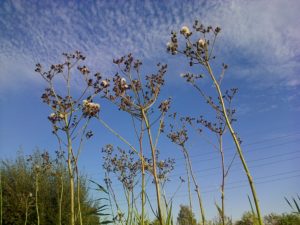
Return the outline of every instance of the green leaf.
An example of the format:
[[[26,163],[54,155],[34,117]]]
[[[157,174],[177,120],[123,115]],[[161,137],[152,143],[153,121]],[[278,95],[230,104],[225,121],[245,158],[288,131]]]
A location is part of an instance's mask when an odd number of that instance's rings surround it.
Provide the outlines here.
[[[95,190],[98,190],[104,192],[107,194],[108,194],[108,191],[102,186],[96,182],[92,180],[88,180],[97,186],[99,188]]]
[[[166,225],[172,225],[173,224],[172,217],[172,201],[170,207],[170,208],[167,215]]]
[[[221,218],[223,214],[222,211],[222,210],[216,202],[215,201],[215,205],[217,209],[220,216]]]

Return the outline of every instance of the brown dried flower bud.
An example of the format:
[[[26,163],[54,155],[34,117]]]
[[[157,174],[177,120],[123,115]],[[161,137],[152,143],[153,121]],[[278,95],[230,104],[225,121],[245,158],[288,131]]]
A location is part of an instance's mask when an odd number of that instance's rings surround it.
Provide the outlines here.
[[[103,80],[101,81],[101,85],[103,88],[107,88],[109,86],[109,82],[107,80]]]
[[[91,117],[95,116],[99,113],[100,109],[100,105],[96,103],[91,102],[87,100],[83,100],[83,109],[82,107],[83,115],[86,117]]]

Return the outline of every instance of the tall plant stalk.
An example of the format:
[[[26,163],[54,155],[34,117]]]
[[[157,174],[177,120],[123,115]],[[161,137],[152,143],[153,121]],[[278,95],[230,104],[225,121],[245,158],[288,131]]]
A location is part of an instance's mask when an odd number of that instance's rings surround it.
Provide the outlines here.
[[[70,223],[71,225],[75,225],[75,194],[74,179],[73,162],[73,157],[72,142],[70,134],[68,129],[66,130],[67,142],[67,146],[68,154],[67,163],[68,167],[69,179],[70,185],[69,183],[70,193]],[[68,127],[68,119],[66,116],[65,119],[66,127]]]
[[[186,146],[182,145],[182,148],[184,152],[185,156],[187,159],[190,173],[194,184],[197,195],[199,205],[200,209],[201,220],[203,225],[207,224],[206,223],[206,220],[204,207],[203,205],[202,198],[199,185],[198,184],[193,171],[192,165],[188,151],[185,147]]]
[[[25,220],[24,225],[27,225],[28,215],[28,207],[29,209],[28,202],[28,196],[26,196],[25,207]]]
[[[186,171],[187,181],[188,187],[189,203],[189,207],[192,212],[193,212],[192,200],[191,187],[190,175],[188,161],[186,154],[184,154],[185,164]]]
[[[257,216],[259,221],[259,224],[262,225],[264,224],[263,221],[260,208],[258,196],[257,195],[255,186],[250,172],[248,167],[238,138],[232,126],[227,113],[227,109],[224,102],[223,95],[221,91],[220,86],[214,75],[209,62],[208,60],[204,62],[204,65],[208,72],[211,78],[212,79],[218,94],[218,98],[221,104],[222,108],[222,112],[224,116],[226,123],[236,147],[237,152],[241,161],[249,183],[252,193],[253,199],[255,204]]]
[[[123,111],[128,113],[131,117],[133,121],[133,125],[139,144],[139,151],[123,137],[106,124],[102,119],[98,118],[100,122],[123,142],[129,146],[139,157],[140,161],[141,181],[141,198],[142,206],[140,224],[146,224],[145,215],[146,193],[145,189],[146,185],[145,177],[147,172],[149,172],[153,178],[153,182],[155,186],[157,207],[157,218],[161,225],[164,225],[164,221],[163,217],[160,184],[159,171],[157,162],[158,160],[158,152],[156,148],[162,125],[161,123],[165,113],[169,107],[170,100],[166,100],[158,107],[160,111],[160,116],[154,122],[150,122],[151,119],[148,113],[154,111],[153,107],[158,97],[161,87],[164,83],[164,76],[167,66],[165,65],[158,64],[159,69],[157,74],[147,75],[145,79],[146,83],[144,86],[140,74],[140,66],[143,64],[138,60],[134,60],[131,54],[114,60],[120,70],[120,75],[118,72],[112,79],[113,84],[111,89],[109,88],[110,84],[110,80],[104,78],[101,82],[101,88],[95,90],[96,94],[101,91],[104,93],[104,97],[116,105]],[[143,150],[143,144],[144,130],[146,134],[145,137],[148,141],[150,151],[151,159],[146,159],[151,161],[151,163],[146,163],[144,155],[148,155]],[[152,125],[158,121],[160,121],[159,129],[154,141],[153,136]],[[141,128],[139,132],[136,128],[135,121],[139,121],[141,124]]]
[[[155,184],[156,192],[156,196],[158,211],[158,218],[160,222],[161,225],[163,225],[163,221],[161,206],[161,196],[159,180],[157,174],[157,169],[156,171],[157,166],[156,159],[156,149],[153,142],[151,131],[151,129],[148,118],[144,109],[141,109],[142,113],[143,119],[145,122],[146,127],[148,135],[149,142],[151,150],[151,152],[153,163],[152,167],[153,171],[153,175]]]
[[[73,54],[63,53],[65,59],[65,63],[59,64],[51,65],[50,70],[45,72],[40,64],[37,64],[35,71],[39,73],[46,82],[48,86],[45,90],[42,96],[43,102],[50,106],[52,112],[48,118],[52,124],[53,129],[52,132],[57,137],[60,147],[65,146],[67,150],[67,164],[69,180],[70,202],[70,215],[69,220],[70,225],[75,225],[77,214],[75,216],[75,196],[77,191],[77,197],[79,224],[83,224],[81,212],[80,199],[80,184],[78,168],[77,166],[79,154],[82,148],[83,137],[87,139],[93,136],[92,131],[87,131],[86,128],[88,123],[91,118],[97,116],[100,110],[100,105],[93,102],[93,96],[88,96],[88,91],[94,83],[98,79],[99,73],[96,73],[94,79],[91,78],[89,69],[85,66],[77,65],[86,59],[78,50]],[[71,94],[72,82],[71,69],[72,71],[76,65],[85,86],[80,93],[78,90]],[[65,89],[58,91],[55,80],[56,76],[59,76],[65,83]],[[76,152],[75,148],[76,147],[78,136],[80,140],[79,147]],[[77,190],[75,190],[75,178],[77,181]],[[82,121],[87,121],[81,128]]]
[[[142,178],[141,183],[141,202],[142,206],[141,213],[141,225],[144,225],[145,221],[145,207],[146,199],[145,195],[146,195],[145,189],[146,184],[145,175],[146,177],[145,168],[145,162],[143,152],[143,133],[144,135],[143,123],[141,123],[141,131],[139,136],[139,140],[140,156],[142,158],[141,163],[141,173]]]
[[[63,180],[63,176],[64,175],[60,174],[60,187],[59,202],[59,225],[62,225],[62,205],[64,190]]]
[[[82,215],[81,208],[81,199],[80,192],[81,194],[80,183],[80,178],[77,165],[76,163],[76,175],[77,191],[77,199],[78,211],[79,221],[80,225],[83,225]]]
[[[1,175],[2,171],[2,169],[0,166],[1,171],[0,172],[0,224],[2,225],[3,221],[3,201],[2,186],[2,173]]]
[[[36,170],[35,175],[35,204],[37,219],[37,225],[40,225],[40,221],[39,208],[38,200],[39,184],[38,178],[39,176],[39,171]],[[27,213],[26,216],[27,218]]]
[[[190,61],[190,66],[198,64],[207,72],[214,86],[217,93],[217,98],[220,103],[216,105],[213,101],[212,97],[208,97],[194,82],[198,79],[203,78],[203,75],[196,75],[188,73],[182,76],[195,87],[205,99],[208,104],[212,106],[215,111],[222,116],[226,125],[229,130],[231,136],[236,147],[237,154],[238,154],[243,166],[245,172],[248,179],[249,186],[250,186],[255,205],[258,219],[260,225],[263,225],[263,221],[262,216],[260,211],[259,200],[257,196],[255,187],[242,150],[239,139],[236,134],[232,126],[232,118],[228,115],[229,111],[224,102],[225,95],[222,93],[220,85],[224,77],[224,73],[228,66],[223,63],[223,69],[221,74],[219,78],[217,79],[213,72],[210,64],[210,60],[216,58],[212,55],[216,38],[218,34],[221,30],[221,28],[217,27],[214,30],[211,25],[207,27],[197,21],[194,22],[193,28],[196,34],[198,33],[202,36],[195,42],[190,41],[193,34],[187,26],[183,26],[180,31],[180,32],[184,37],[186,41],[185,44],[185,48],[183,51],[178,49],[178,43],[177,34],[174,32],[172,32],[171,42],[168,43],[167,50],[171,52],[174,55],[178,53],[184,54]],[[212,41],[208,38],[211,33],[213,33],[213,40]]]
[[[188,117],[184,118],[183,116],[180,120],[182,122],[182,126],[180,128],[176,126],[171,123],[170,126],[171,130],[169,134],[167,136],[171,141],[179,146],[184,156],[186,167],[188,180],[188,184],[190,203],[190,209],[192,204],[191,202],[190,183],[190,177],[191,177],[197,194],[198,202],[200,210],[199,215],[200,216],[199,221],[201,221],[202,225],[206,225],[206,220],[204,207],[201,194],[200,189],[193,171],[192,164],[188,150],[186,147],[186,143],[188,140],[188,133],[186,127],[186,123],[188,123],[192,125],[192,118]],[[175,118],[176,120],[177,114],[178,113],[173,113],[172,118],[173,116],[174,122],[175,123],[176,123]]]
[[[225,162],[223,148],[223,141],[222,134],[220,134],[219,139],[219,150],[221,157],[221,162],[222,174],[221,191],[221,214],[222,224],[225,225],[225,180],[226,176],[225,167]]]

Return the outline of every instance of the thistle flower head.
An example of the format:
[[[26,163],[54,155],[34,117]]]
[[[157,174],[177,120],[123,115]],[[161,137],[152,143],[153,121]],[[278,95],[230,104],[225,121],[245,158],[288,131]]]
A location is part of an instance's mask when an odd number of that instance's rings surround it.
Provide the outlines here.
[[[172,42],[167,42],[167,49],[170,49],[174,47],[174,43]]]
[[[100,109],[100,105],[96,103],[91,102],[87,100],[83,100],[83,109],[82,107],[83,115],[86,117],[93,117],[97,115],[99,113]]]
[[[125,78],[121,78],[121,82],[122,84],[126,84],[126,79]]]
[[[180,31],[181,34],[185,35],[189,35],[190,33],[190,31],[188,27],[187,26],[183,26]]]
[[[57,112],[59,113],[51,113],[48,117],[48,118],[52,123],[56,123],[58,121],[62,121],[60,120],[64,119],[64,114]]]
[[[173,55],[176,54],[177,54],[177,50],[178,46],[177,42],[173,42],[173,40],[170,41],[172,42],[167,42],[167,51],[172,53]]]
[[[101,81],[101,85],[103,88],[107,88],[109,86],[109,82],[107,80],[103,80]]]
[[[198,43],[198,46],[202,48],[206,45],[206,41],[203,39],[199,39],[197,43]]]

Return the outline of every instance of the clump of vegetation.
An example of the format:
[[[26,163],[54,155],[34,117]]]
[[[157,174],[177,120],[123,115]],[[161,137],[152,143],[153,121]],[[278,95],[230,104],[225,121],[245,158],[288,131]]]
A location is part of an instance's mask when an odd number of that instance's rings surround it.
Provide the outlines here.
[[[2,202],[3,208],[3,213],[2,224],[26,225],[27,224],[70,224],[69,210],[70,200],[70,193],[67,189],[69,182],[67,168],[59,153],[54,159],[47,151],[41,152],[37,150],[31,156],[26,157],[20,152],[15,160],[2,160],[0,165],[1,177],[1,187],[3,194]],[[81,180],[80,185],[81,192],[80,201],[84,224],[100,224],[99,215],[97,215],[100,206],[99,202],[92,200],[89,196],[87,182],[85,176],[80,175]],[[104,220],[105,218],[100,218]]]

